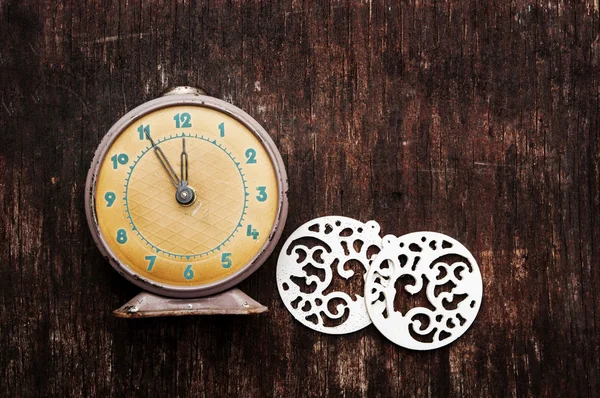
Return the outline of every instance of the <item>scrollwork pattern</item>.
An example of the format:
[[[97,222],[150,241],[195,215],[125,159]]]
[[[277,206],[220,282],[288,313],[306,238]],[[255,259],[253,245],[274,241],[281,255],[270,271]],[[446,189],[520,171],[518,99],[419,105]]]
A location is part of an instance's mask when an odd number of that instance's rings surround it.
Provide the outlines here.
[[[374,325],[389,339],[397,344],[410,349],[423,350],[433,349],[446,345],[460,337],[474,321],[482,300],[482,279],[477,263],[469,251],[461,244],[452,238],[442,234],[430,232],[417,232],[398,237],[388,235],[383,238],[382,250],[372,263],[365,282],[365,297],[369,314]],[[402,299],[396,296],[405,293],[396,289],[397,280],[408,277],[412,282],[403,287],[408,294],[415,295],[425,289],[428,307],[418,306],[411,308],[403,314],[395,308],[395,303]]]
[[[299,227],[286,241],[280,253],[277,266],[277,282],[280,295],[287,308],[298,321],[312,329],[331,334],[349,333],[360,329],[371,323],[366,308],[364,297],[359,294],[351,295],[346,292],[332,290],[332,282],[336,275],[346,280],[356,276],[355,271],[347,266],[351,261],[360,263],[364,270],[362,285],[370,263],[375,257],[374,252],[378,252],[381,246],[380,227],[375,221],[364,223],[350,218],[330,216],[315,219]]]

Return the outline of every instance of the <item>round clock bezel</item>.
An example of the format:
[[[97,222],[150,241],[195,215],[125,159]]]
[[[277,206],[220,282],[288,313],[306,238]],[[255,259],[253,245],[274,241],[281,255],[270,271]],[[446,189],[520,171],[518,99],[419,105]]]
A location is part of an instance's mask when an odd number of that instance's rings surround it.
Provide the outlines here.
[[[85,209],[87,221],[94,240],[98,248],[114,269],[129,281],[147,291],[164,296],[179,298],[195,298],[213,295],[226,290],[238,284],[257,270],[271,254],[280,239],[287,216],[288,203],[287,196],[288,187],[285,167],[280,154],[275,144],[269,135],[257,121],[244,111],[229,103],[211,96],[186,94],[160,97],[142,104],[127,113],[114,124],[103,138],[96,151],[86,181]],[[110,248],[100,229],[95,207],[96,188],[98,175],[102,164],[108,151],[117,138],[133,123],[144,116],[161,109],[175,106],[197,106],[212,109],[225,114],[235,119],[242,124],[257,137],[269,155],[275,171],[278,187],[278,195],[277,214],[268,238],[259,251],[250,261],[236,272],[219,281],[204,285],[191,287],[162,284],[147,278],[135,272],[120,261]]]

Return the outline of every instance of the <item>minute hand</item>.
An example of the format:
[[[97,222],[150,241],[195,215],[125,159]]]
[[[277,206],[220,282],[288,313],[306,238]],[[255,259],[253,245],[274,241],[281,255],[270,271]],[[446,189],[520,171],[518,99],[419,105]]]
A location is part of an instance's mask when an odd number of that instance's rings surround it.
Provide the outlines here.
[[[179,178],[170,164],[164,153],[161,148],[157,146],[151,137],[149,131],[147,130],[145,131],[147,139],[151,142],[155,154],[159,160],[163,168],[166,172],[176,188],[180,186],[181,182]]]

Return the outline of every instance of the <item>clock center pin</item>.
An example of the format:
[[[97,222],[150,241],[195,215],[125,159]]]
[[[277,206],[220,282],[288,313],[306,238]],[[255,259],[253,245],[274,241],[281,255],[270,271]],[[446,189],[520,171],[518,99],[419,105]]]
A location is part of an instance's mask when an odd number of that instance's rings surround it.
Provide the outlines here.
[[[177,188],[176,195],[176,199],[178,203],[184,206],[190,206],[195,202],[196,198],[195,190],[192,187],[184,185]]]

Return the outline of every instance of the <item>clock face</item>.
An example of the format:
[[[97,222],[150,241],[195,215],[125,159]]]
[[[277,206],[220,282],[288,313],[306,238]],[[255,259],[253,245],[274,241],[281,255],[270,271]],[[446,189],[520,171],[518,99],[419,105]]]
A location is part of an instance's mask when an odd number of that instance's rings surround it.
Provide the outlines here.
[[[196,97],[195,101],[181,101],[182,95],[147,103],[144,110],[128,113],[140,116],[131,121],[126,115],[109,133],[110,145],[100,148],[88,182],[93,186],[89,205],[93,219],[90,224],[101,249],[121,273],[140,286],[160,294],[190,297],[216,293],[248,276],[270,254],[281,232],[285,218],[285,174],[280,157],[268,135],[254,120],[240,110],[224,102],[208,97]]]

